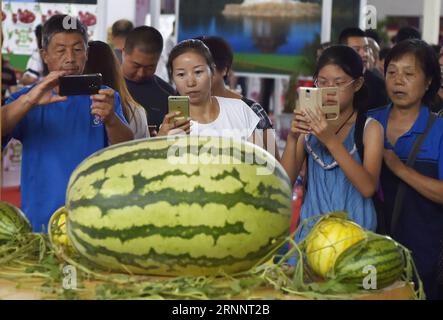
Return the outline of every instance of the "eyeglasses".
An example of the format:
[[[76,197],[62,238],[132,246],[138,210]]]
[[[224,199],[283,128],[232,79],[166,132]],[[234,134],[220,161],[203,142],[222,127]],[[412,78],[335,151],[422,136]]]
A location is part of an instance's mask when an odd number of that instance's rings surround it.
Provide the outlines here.
[[[348,87],[357,80],[354,80],[347,82],[336,82],[332,84],[329,81],[325,80],[321,80],[315,79],[314,83],[315,87],[319,88],[336,87],[341,91],[345,90]]]

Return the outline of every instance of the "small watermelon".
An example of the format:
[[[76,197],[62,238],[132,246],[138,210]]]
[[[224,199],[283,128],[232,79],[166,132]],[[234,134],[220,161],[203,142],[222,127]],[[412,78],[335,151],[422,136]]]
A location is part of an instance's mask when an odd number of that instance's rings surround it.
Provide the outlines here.
[[[364,281],[371,273],[376,281],[376,289],[382,289],[392,284],[401,278],[406,266],[402,248],[390,237],[374,234],[370,234],[367,238],[351,246],[339,256],[335,264],[331,277],[337,279],[339,282],[351,284],[364,289]]]
[[[0,244],[13,240],[15,236],[21,234],[28,233],[32,232],[32,227],[29,221],[21,210],[9,203],[0,201]]]

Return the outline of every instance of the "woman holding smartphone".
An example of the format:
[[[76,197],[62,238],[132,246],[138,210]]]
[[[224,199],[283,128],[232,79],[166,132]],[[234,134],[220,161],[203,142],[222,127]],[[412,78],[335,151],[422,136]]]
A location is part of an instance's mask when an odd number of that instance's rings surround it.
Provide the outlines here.
[[[183,41],[174,47],[170,54],[167,66],[170,77],[175,84],[178,92],[181,96],[189,96],[190,102],[190,119],[169,121],[177,115],[170,113],[166,116],[160,129],[159,135],[171,134],[175,130],[201,136],[215,136],[228,137],[260,143],[261,134],[256,134],[255,130],[260,119],[243,101],[236,99],[212,96],[211,92],[212,78],[215,67],[210,51],[202,41],[193,39]]]
[[[383,129],[377,121],[366,117],[366,91],[363,78],[363,63],[359,55],[351,48],[344,46],[332,46],[324,51],[319,59],[314,77],[317,88],[338,87],[340,114],[338,120],[328,121],[320,108],[296,110],[281,162],[293,183],[296,179],[305,160],[307,160],[307,190],[300,214],[300,222],[308,218],[335,211],[346,211],[350,219],[367,229],[375,230],[377,221],[375,209],[371,198],[377,188],[382,160],[383,142]],[[315,223],[315,219],[311,219],[296,236],[296,241],[303,239]]]

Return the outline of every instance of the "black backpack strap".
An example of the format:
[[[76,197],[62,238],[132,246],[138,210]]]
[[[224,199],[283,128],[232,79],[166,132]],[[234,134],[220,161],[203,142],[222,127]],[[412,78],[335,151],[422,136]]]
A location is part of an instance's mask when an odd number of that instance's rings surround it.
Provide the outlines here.
[[[366,122],[368,118],[367,113],[368,112],[358,112],[356,122],[354,134],[354,141],[359,155],[362,163],[363,163],[364,159],[364,146],[363,141],[364,131],[366,126]]]
[[[430,112],[427,123],[426,127],[423,133],[417,136],[413,146],[408,157],[406,164],[407,166],[412,167],[414,166],[418,153],[423,142],[426,138],[429,133],[431,128],[437,117],[434,113]],[[406,189],[406,182],[400,181],[398,187],[394,204],[394,208],[392,214],[391,231],[391,235],[395,231],[399,218],[403,205],[403,200],[405,195]]]

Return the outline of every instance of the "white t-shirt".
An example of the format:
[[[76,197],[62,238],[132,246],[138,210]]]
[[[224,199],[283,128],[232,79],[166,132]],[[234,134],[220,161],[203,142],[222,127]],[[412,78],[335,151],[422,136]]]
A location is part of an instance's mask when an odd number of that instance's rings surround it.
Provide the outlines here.
[[[204,136],[229,137],[237,139],[246,140],[252,135],[260,119],[250,107],[241,100],[221,97],[215,97],[218,102],[220,111],[218,117],[213,122],[206,124],[202,124],[191,120],[192,125],[190,134],[196,136]]]
[[[27,63],[26,70],[24,74],[24,75],[28,75],[34,78],[38,79],[42,77],[44,68],[43,64],[42,59],[38,50],[37,49],[32,52],[32,54]]]
[[[130,116],[129,126],[134,135],[134,139],[140,139],[147,138],[150,136],[149,134],[147,118],[146,110],[142,107],[130,107],[133,109],[134,113],[134,117]]]
[[[171,34],[169,37],[167,37],[164,43],[164,47],[158,63],[157,66],[155,74],[161,78],[168,83],[170,83],[170,81],[167,69],[167,64],[169,55],[175,45],[176,45],[175,36]]]

